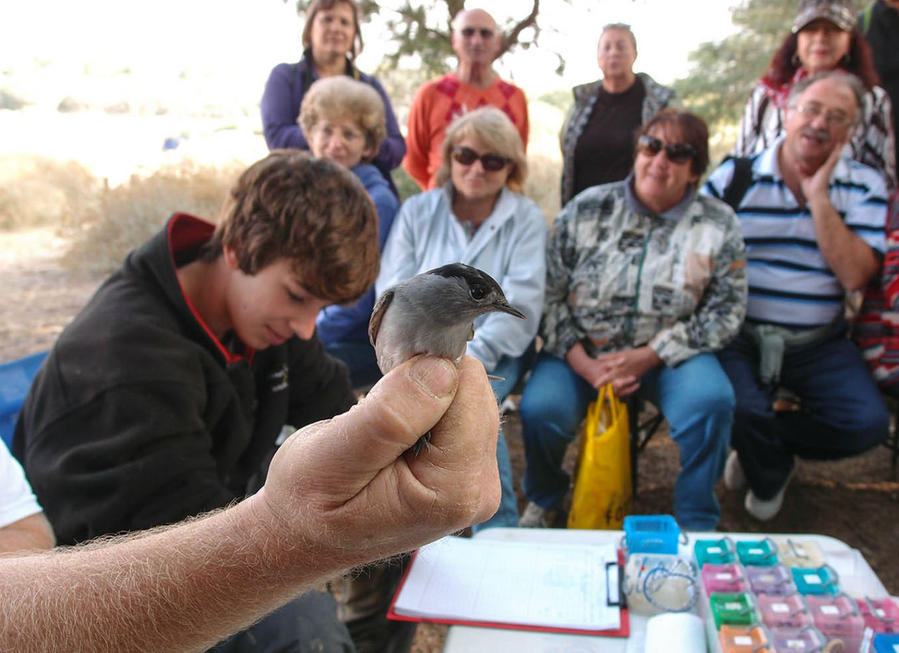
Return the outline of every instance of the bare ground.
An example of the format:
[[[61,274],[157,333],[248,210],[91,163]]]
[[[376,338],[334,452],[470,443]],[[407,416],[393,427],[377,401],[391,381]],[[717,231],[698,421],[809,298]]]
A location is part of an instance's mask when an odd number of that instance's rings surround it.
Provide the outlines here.
[[[782,511],[771,521],[762,523],[750,517],[742,507],[742,493],[728,492],[719,482],[718,493],[723,507],[720,530],[741,532],[814,533],[833,536],[860,550],[893,596],[899,594],[899,472],[891,464],[891,453],[882,446],[863,455],[842,461],[825,463],[801,461],[787,494]],[[99,277],[81,277],[64,270],[57,261],[66,244],[49,228],[0,233],[0,360],[5,361],[48,348],[101,281]],[[639,490],[634,509],[639,515],[671,512],[673,486],[679,466],[676,447],[664,430],[655,436],[639,459]],[[525,503],[519,486],[524,467],[519,418],[514,412],[507,416],[505,427],[521,507]],[[420,653],[430,653],[441,650],[447,627],[427,624],[420,626],[412,650]],[[573,463],[573,446],[569,456],[569,468]]]

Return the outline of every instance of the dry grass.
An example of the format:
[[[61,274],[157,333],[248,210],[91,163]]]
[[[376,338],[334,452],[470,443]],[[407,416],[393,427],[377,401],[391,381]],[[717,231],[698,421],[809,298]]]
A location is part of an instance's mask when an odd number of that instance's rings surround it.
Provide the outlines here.
[[[221,167],[201,165],[189,160],[163,167],[148,174],[134,175],[125,183],[112,187],[98,180],[82,166],[74,162],[62,162],[40,157],[18,157],[0,160],[0,229],[15,230],[45,226],[54,227],[69,244],[60,261],[70,272],[88,274],[111,271],[119,265],[126,253],[151,237],[175,211],[183,211],[214,220],[230,186],[243,166],[235,162]]]
[[[75,223],[68,225],[70,246],[62,260],[63,265],[75,271],[84,272],[108,271],[117,267],[126,253],[151,237],[174,212],[187,212],[211,220],[215,220],[229,188],[241,168],[235,164],[224,167],[202,166],[188,160],[175,165],[161,168],[146,176],[134,175],[125,183],[113,188],[103,187],[95,211],[86,213]]]
[[[5,156],[0,159],[0,229],[9,230],[46,226],[64,226],[77,221],[79,217],[92,212],[99,198],[100,184],[84,167],[73,161],[62,162],[41,156]]]
[[[79,163],[34,156],[0,158],[0,229],[9,231],[40,227],[53,227],[68,244],[59,262],[72,273],[86,275],[109,272],[117,268],[128,252],[151,237],[175,211],[187,212],[214,221],[230,186],[245,165],[236,161],[222,166],[202,165],[189,159],[142,174],[134,174],[124,183],[113,187],[98,179]],[[544,153],[529,156],[529,173],[525,193],[539,205],[549,224],[559,211],[558,197],[560,162]]]

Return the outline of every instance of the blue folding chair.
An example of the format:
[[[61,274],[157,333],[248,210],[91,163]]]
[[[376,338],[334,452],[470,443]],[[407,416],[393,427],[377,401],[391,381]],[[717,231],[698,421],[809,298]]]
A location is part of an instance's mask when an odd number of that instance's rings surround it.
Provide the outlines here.
[[[49,352],[43,351],[15,360],[0,364],[0,435],[5,444],[10,448],[18,415],[35,375]]]

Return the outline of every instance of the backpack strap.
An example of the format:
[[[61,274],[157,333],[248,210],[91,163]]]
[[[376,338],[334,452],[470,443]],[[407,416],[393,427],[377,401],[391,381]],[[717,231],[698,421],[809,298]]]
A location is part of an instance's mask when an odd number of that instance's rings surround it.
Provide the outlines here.
[[[864,10],[861,15],[861,22],[860,29],[863,34],[867,35],[870,27],[872,10],[873,8],[873,3],[870,3]]]
[[[732,159],[733,163],[733,173],[730,181],[723,191],[721,199],[735,210],[736,212],[745,194],[752,183],[752,165],[754,157],[737,157],[727,156],[722,163]]]

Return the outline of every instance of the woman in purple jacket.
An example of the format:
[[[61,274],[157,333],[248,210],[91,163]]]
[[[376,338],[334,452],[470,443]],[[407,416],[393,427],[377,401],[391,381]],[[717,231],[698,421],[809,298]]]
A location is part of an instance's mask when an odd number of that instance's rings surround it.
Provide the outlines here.
[[[309,144],[301,126],[297,122],[303,98],[312,83],[319,78],[340,75],[346,75],[370,85],[380,94],[385,106],[387,135],[372,162],[388,182],[392,191],[397,194],[389,172],[400,164],[406,152],[406,146],[389,99],[383,87],[375,77],[361,72],[354,66],[355,57],[363,48],[359,19],[359,10],[354,0],[313,0],[307,8],[305,25],[302,34],[303,54],[299,63],[279,63],[270,73],[261,102],[261,111],[264,135],[269,149],[284,148],[309,149]]]

